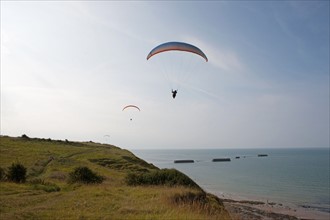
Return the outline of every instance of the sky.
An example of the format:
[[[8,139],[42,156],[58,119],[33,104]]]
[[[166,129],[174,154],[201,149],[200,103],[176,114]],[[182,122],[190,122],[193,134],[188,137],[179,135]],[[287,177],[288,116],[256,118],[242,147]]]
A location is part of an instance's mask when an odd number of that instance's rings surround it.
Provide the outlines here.
[[[91,141],[111,144],[128,149],[234,148],[329,147],[329,1],[86,1],[1,1],[1,135],[18,136],[24,134],[33,137],[78,141]],[[195,54],[184,52],[164,52],[146,60],[148,54],[155,46],[172,41],[185,42],[200,48],[208,58],[207,62]],[[141,112],[130,108],[122,112],[123,107],[130,104],[139,106]],[[178,89],[177,97],[173,100],[170,89]]]

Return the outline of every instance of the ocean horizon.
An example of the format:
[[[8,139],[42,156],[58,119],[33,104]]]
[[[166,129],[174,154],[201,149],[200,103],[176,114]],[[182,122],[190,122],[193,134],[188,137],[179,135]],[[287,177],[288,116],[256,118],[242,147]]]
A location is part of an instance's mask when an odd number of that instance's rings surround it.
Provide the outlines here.
[[[247,200],[256,200],[274,202],[280,204],[286,204],[313,209],[323,212],[330,213],[330,181],[329,148],[284,148],[274,149],[263,148],[249,149],[155,149],[131,150],[135,155],[148,162],[160,168],[174,168],[186,174],[206,191],[214,194],[220,197]],[[217,158],[230,158],[230,162],[211,162]],[[193,160],[195,163],[174,163],[175,160]],[[263,157],[257,156],[260,154],[268,155]]]

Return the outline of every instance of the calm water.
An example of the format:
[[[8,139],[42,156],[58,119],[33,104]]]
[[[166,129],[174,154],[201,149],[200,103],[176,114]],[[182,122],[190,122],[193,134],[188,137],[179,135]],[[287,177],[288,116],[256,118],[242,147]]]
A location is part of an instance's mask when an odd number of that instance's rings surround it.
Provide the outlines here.
[[[325,148],[318,148],[316,149],[217,149],[195,150],[131,150],[135,155],[160,168],[175,168],[183,172],[191,178],[207,191],[220,196],[225,195],[250,199],[258,199],[287,204],[294,204],[300,206],[308,206],[326,212],[330,212],[330,184],[329,175],[330,171],[329,160],[330,160],[329,149]],[[212,162],[212,158],[220,158],[222,157],[230,157],[232,162]],[[180,159],[193,159],[196,163],[178,164],[173,162]],[[258,157],[257,154],[268,154],[268,157]],[[235,159],[236,156],[240,156],[240,159]]]

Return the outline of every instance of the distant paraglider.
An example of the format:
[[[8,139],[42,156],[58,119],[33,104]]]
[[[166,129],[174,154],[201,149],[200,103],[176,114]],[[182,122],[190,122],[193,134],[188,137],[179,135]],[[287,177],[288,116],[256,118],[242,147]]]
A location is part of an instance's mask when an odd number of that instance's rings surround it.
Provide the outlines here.
[[[122,110],[123,111],[128,108],[135,108],[139,110],[140,112],[140,108],[135,105],[129,105],[125,106]]]
[[[172,98],[175,99],[178,89],[179,85],[183,84],[187,79],[192,72],[196,72],[195,68],[192,66],[196,65],[190,55],[187,57],[188,61],[184,63],[184,59],[178,58],[174,56],[168,59],[168,58],[162,55],[164,57],[158,58],[160,66],[164,65],[164,71],[165,77],[171,81],[172,85],[171,84],[172,90]],[[208,63],[208,59],[202,50],[195,46],[187,43],[181,42],[167,42],[157,46],[148,53],[147,60],[148,60],[158,54],[165,52],[172,51],[176,51],[185,54],[189,53],[189,54],[193,53],[192,58],[194,54],[195,54],[202,58]],[[182,68],[186,68],[190,66],[190,70],[182,70]],[[169,57],[170,57],[174,54],[170,54]],[[175,68],[179,66],[181,68]],[[173,64],[174,68],[171,67]]]
[[[125,106],[122,110],[122,111],[126,110],[125,111],[132,109],[133,111],[134,109],[140,111],[141,111],[139,107],[135,105],[129,105]],[[132,118],[130,118],[130,121],[132,121]]]
[[[104,137],[106,143],[108,143],[110,138],[110,135],[106,135],[102,136]]]

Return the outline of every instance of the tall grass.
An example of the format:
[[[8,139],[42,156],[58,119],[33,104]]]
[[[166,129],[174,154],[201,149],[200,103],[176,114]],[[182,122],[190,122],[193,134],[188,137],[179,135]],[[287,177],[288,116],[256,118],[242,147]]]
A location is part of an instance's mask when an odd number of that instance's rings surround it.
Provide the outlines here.
[[[179,206],[184,206],[199,213],[206,213],[207,215],[214,216],[221,215],[226,212],[223,205],[222,201],[220,199],[213,195],[201,191],[199,192],[195,192],[177,193],[170,198],[171,203],[172,203]]]

